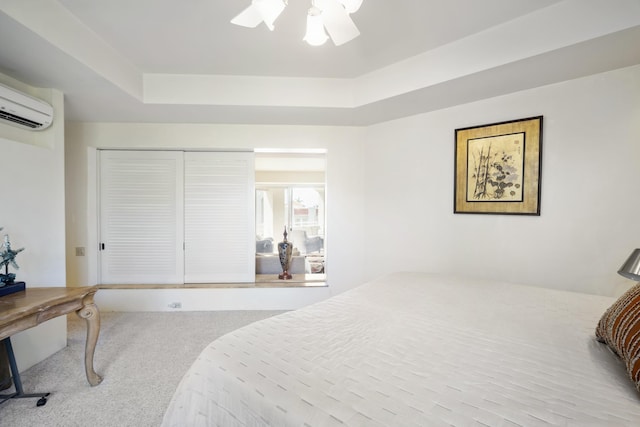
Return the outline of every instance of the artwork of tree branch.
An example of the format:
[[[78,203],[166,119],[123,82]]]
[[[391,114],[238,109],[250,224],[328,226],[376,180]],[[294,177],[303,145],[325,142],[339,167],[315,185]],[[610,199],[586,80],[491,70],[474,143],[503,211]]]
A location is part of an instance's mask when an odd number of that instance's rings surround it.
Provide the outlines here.
[[[456,129],[455,134],[454,185],[454,213],[483,214],[540,215],[542,142],[542,116]]]
[[[467,201],[523,201],[524,133],[510,134],[469,140],[467,153],[468,157],[468,166]]]

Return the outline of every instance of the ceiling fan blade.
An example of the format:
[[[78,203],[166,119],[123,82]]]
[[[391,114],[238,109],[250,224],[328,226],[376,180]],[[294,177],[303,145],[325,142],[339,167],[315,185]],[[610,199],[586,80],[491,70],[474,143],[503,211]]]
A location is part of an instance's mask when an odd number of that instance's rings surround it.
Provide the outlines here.
[[[343,6],[336,0],[316,0],[316,6],[322,10],[322,16],[325,27],[335,45],[339,46],[357,37],[360,33],[358,29]]]
[[[339,0],[340,2],[344,7],[349,14],[354,13],[359,10],[363,1],[364,0]]]
[[[272,32],[274,29],[274,22],[282,12],[286,6],[283,0],[252,0],[252,4],[231,20],[231,23],[246,27],[255,28],[263,21]]]
[[[252,4],[231,20],[233,24],[246,27],[253,28],[257,27],[263,20],[263,19],[257,8]]]
[[[274,29],[274,22],[279,16],[283,11],[286,5],[283,0],[253,0],[251,5],[255,6],[262,19],[270,30],[273,31]]]

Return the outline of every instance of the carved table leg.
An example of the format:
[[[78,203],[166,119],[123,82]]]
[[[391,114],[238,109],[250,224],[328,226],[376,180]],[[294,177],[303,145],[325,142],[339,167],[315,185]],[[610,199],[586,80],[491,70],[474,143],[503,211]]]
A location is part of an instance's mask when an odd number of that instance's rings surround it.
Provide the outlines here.
[[[85,368],[87,379],[91,386],[96,386],[102,382],[103,378],[94,371],[93,362],[95,349],[100,329],[100,318],[98,309],[96,305],[91,303],[84,306],[76,312],[78,316],[85,319],[87,324],[87,332],[85,352]]]

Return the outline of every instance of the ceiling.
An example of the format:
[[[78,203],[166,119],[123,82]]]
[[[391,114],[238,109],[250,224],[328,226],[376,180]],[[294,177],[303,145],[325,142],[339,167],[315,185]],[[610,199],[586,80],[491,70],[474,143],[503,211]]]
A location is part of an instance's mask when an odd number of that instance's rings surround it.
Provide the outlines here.
[[[0,43],[0,72],[34,87],[56,88],[65,94],[65,118],[71,121],[288,124],[313,125],[366,125],[640,63],[640,3],[636,0],[612,0],[604,3],[593,0],[365,0],[360,10],[351,16],[362,35],[340,47],[329,42],[313,48],[302,41],[309,0],[288,0],[289,5],[275,23],[275,31],[271,32],[263,24],[254,29],[235,26],[228,21],[250,4],[250,0],[112,0],[108,1],[60,0],[29,1],[3,0],[0,4],[0,39],[7,42]]]

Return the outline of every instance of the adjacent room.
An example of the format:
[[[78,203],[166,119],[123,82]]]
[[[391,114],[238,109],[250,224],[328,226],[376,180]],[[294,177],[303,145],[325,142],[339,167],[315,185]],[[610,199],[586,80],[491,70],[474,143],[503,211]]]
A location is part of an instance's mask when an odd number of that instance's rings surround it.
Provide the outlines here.
[[[231,426],[640,425],[640,224],[636,185],[640,180],[640,0],[553,0],[240,0],[154,1],[5,0],[0,7],[0,137],[4,195],[0,217],[0,426],[66,425]]]

